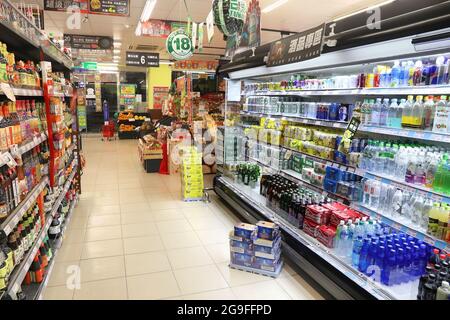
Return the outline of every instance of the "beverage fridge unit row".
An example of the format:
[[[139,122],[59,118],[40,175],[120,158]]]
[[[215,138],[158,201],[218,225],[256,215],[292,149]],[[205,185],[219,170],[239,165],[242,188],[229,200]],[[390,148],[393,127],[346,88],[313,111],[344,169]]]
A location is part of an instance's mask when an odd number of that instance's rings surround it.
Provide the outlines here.
[[[285,253],[331,295],[340,299],[435,299],[438,286],[445,287],[448,276],[449,243],[441,235],[446,226],[439,223],[450,199],[446,186],[448,167],[447,149],[450,143],[450,132],[446,131],[450,123],[448,98],[450,91],[448,72],[450,48],[441,48],[417,53],[410,39],[403,38],[387,43],[379,43],[359,48],[349,49],[351,55],[328,53],[314,60],[271,68],[259,67],[231,72],[229,76],[231,87],[243,82],[239,111],[234,108],[238,100],[234,95],[227,97],[226,112],[228,126],[224,131],[221,174],[216,177],[214,187],[219,196],[234,207],[243,218],[251,222],[262,218],[271,220],[279,224],[284,236]],[[328,166],[335,175],[341,171],[360,178],[355,181],[363,184],[370,180],[369,187],[392,189],[395,202],[407,194],[414,194],[418,206],[426,207],[428,199],[441,204],[430,209],[433,235],[429,233],[427,221],[406,220],[380,205],[379,198],[366,196],[363,189],[357,202],[353,195],[344,197],[335,186],[323,184]],[[269,199],[271,195],[244,185],[230,175],[234,166],[245,161],[257,163],[283,188],[291,186],[286,195],[295,204],[311,198],[313,206],[307,206],[301,220],[284,201]],[[358,153],[357,161],[353,163],[333,158],[331,154],[339,150],[333,146],[324,147],[322,139],[303,138],[311,127],[319,133],[316,137],[328,137],[346,129],[358,100],[363,122],[358,132],[367,138],[367,143]],[[268,119],[304,129],[302,138],[289,135],[277,128],[278,142],[272,143],[258,137],[250,147],[238,132],[250,129],[263,130],[268,128],[261,119]],[[318,180],[307,180],[301,171],[282,166],[285,153],[321,163],[323,167],[322,178]],[[430,155],[436,183],[419,174],[411,174],[392,158],[396,154],[400,154],[399,159],[413,158],[416,165]],[[411,60],[424,62],[414,64],[415,71],[421,71],[424,83],[395,82],[400,69],[406,81],[408,63],[401,62]],[[350,82],[353,73],[368,73],[368,78],[390,76],[391,82],[382,84]],[[396,58],[401,59],[400,64],[390,58],[397,42],[409,44],[399,49]],[[329,212],[342,210],[353,217],[337,216],[330,219]],[[382,150],[383,168],[371,158]],[[358,232],[352,244],[345,235],[357,228]],[[438,82],[432,82],[433,76],[434,65],[438,65]],[[368,272],[368,264],[379,271],[378,277]],[[273,157],[273,153],[260,155],[262,149],[282,155]],[[349,79],[347,87],[340,84],[345,77]],[[309,167],[306,172],[317,174],[314,167]],[[438,119],[447,126],[431,124]],[[346,187],[351,180],[340,179]],[[320,223],[313,218],[328,217]],[[408,140],[421,141],[410,145]],[[391,166],[401,169],[392,172]],[[326,156],[318,155],[325,149]],[[380,116],[384,110],[387,117]]]

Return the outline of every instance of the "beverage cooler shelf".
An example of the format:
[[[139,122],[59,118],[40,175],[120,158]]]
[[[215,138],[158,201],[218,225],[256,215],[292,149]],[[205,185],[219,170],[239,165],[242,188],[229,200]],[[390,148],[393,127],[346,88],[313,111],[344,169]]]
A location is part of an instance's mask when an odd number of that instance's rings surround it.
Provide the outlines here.
[[[352,203],[351,207],[368,215],[395,229],[405,233],[416,238],[425,242],[431,245],[447,252],[450,252],[450,244],[449,244],[443,240],[437,239],[427,234],[426,231],[416,226],[406,219],[390,217],[385,214],[364,205],[360,204]]]
[[[332,267],[334,272],[338,272],[356,285],[370,294],[373,298],[383,300],[410,299],[416,299],[418,280],[404,284],[389,287],[374,281],[351,266],[334,252],[334,250],[325,246],[316,239],[310,236],[301,230],[295,227],[271,209],[267,207],[265,198],[259,194],[259,192],[247,186],[235,183],[229,178],[223,176],[216,178],[220,183],[233,192],[233,194],[255,209],[267,219],[279,225],[282,231],[293,238],[308,249],[307,255],[313,254],[319,257]],[[216,188],[220,187],[216,182]]]
[[[257,91],[245,93],[245,96],[250,96],[254,95],[259,96],[300,96],[350,96],[354,95],[358,96],[381,95],[389,96],[398,95],[448,95],[450,92],[450,87],[447,85],[440,85],[434,86],[401,87],[373,88],[361,88],[333,89],[293,90],[277,91]]]

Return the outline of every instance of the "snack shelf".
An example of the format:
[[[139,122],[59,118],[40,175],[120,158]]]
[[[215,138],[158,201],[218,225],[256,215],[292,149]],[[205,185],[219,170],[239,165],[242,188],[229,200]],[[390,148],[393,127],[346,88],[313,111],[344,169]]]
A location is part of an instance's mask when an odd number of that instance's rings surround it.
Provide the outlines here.
[[[265,218],[279,225],[281,230],[293,238],[306,248],[309,254],[317,255],[332,267],[336,273],[338,272],[352,282],[376,299],[384,300],[407,299],[415,299],[414,288],[417,288],[417,281],[392,287],[385,286],[375,281],[353,268],[339,257],[335,255],[334,250],[325,246],[316,239],[308,235],[301,230],[296,228],[271,209],[266,206],[266,199],[257,192],[246,186],[232,182],[230,179],[222,176],[216,178],[219,182],[214,188],[221,188],[218,184],[222,184],[236,196],[253,207]]]
[[[262,96],[266,95],[271,96],[281,96],[285,95],[292,96],[342,96],[355,95],[359,96],[380,95],[446,95],[450,93],[450,85],[434,85],[432,86],[402,87],[368,88],[359,88],[337,89],[318,89],[280,90],[276,91],[264,90],[258,90],[254,92],[250,92],[243,94],[246,96]]]
[[[35,202],[37,198],[46,186],[48,184],[49,180],[46,175],[33,189],[12,213],[8,217],[0,226],[1,232],[6,236],[8,236],[14,228],[19,222],[22,218],[26,212]]]
[[[450,249],[450,244],[443,240],[438,239],[432,236],[427,234],[425,230],[416,226],[406,219],[402,218],[396,218],[387,216],[387,215],[365,205],[356,203],[352,203],[351,207],[381,221],[383,223],[393,228],[416,238],[436,247],[440,249],[444,249],[448,252]]]

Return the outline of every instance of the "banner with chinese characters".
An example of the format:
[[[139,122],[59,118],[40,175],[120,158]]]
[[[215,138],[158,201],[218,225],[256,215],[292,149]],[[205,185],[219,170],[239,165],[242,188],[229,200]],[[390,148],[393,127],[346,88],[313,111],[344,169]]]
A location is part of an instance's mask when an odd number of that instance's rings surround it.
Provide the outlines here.
[[[58,11],[65,12],[67,11],[69,7],[74,6],[80,8],[80,12],[83,13],[88,13],[89,11],[88,0],[68,0],[64,1],[50,0],[44,0],[44,10],[51,11]]]
[[[182,61],[178,61],[174,63],[173,70],[176,71],[189,71],[196,70],[203,71],[207,70],[214,71],[217,69],[218,65],[218,61],[216,60],[207,61],[197,60],[186,60]]]
[[[162,109],[165,101],[166,100],[169,98],[169,87],[154,87],[153,90],[153,109]]]
[[[299,62],[315,58],[321,54],[324,31],[324,23],[318,27],[281,39],[273,43],[272,44],[267,64],[269,67],[282,65]]]

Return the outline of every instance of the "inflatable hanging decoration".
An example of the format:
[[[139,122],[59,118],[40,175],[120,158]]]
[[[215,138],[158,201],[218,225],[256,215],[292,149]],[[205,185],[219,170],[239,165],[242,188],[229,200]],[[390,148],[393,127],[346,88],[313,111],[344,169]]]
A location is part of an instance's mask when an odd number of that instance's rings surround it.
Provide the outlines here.
[[[214,0],[213,5],[214,19],[217,26],[222,33],[227,36],[231,36],[242,31],[243,30],[247,9],[246,0]]]

